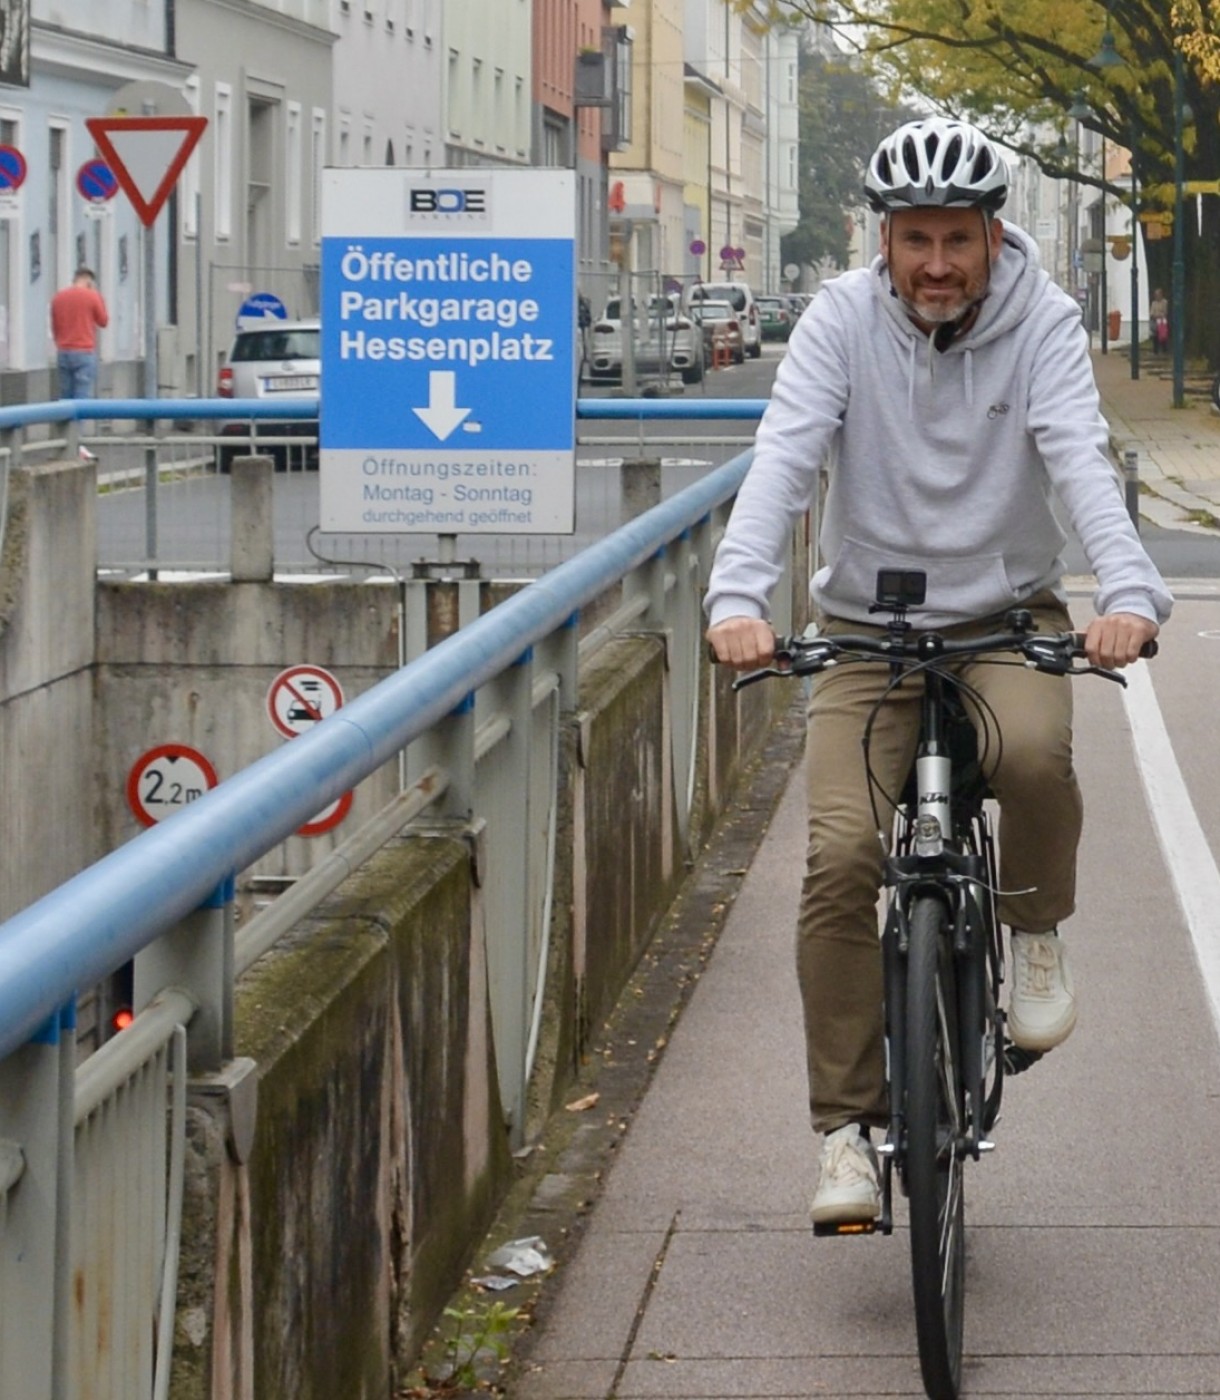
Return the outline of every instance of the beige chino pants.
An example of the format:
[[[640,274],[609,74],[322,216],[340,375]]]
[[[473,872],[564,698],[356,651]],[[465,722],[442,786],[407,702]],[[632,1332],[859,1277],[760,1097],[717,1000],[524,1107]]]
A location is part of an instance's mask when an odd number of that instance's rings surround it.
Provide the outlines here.
[[[845,662],[817,678],[809,703],[806,759],[809,817],[808,854],[797,927],[797,967],[805,1020],[812,1125],[826,1133],[850,1121],[882,1127],[887,1121],[883,1068],[882,974],[877,903],[892,812],[883,799],[879,811],[883,840],[871,808],[861,739],[872,708],[891,678],[885,664]],[[1000,889],[1033,892],[1002,897],[999,912],[1004,923],[1034,932],[1048,931],[1074,911],[1076,854],[1082,825],[1082,802],[1072,763],[1072,683],[1000,657],[993,661],[972,661],[957,668],[993,713],[985,768],[999,804]],[[870,764],[882,791],[897,797],[915,756],[922,684],[911,677],[886,700],[871,729]],[[1038,631],[1061,632],[1072,628],[1066,609],[1047,593],[1029,603]],[[942,629],[946,637],[965,637],[1003,630],[1002,616]],[[884,633],[884,629],[832,619],[823,621],[823,633]]]

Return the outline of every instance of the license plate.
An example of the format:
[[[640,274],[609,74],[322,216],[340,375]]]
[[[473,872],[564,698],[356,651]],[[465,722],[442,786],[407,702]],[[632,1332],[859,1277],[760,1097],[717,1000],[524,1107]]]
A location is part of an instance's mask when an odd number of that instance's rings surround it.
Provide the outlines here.
[[[318,387],[318,375],[292,375],[288,376],[269,377],[264,379],[264,387],[267,392],[284,393],[316,392]]]

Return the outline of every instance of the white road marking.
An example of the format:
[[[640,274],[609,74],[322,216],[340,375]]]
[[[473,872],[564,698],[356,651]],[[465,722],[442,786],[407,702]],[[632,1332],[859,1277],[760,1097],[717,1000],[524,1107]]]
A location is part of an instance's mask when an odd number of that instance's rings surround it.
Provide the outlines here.
[[[1138,664],[1127,670],[1128,687],[1122,694],[1131,727],[1134,751],[1157,837],[1191,936],[1216,1030],[1220,1034],[1220,873],[1188,792],[1162,716],[1147,665]]]

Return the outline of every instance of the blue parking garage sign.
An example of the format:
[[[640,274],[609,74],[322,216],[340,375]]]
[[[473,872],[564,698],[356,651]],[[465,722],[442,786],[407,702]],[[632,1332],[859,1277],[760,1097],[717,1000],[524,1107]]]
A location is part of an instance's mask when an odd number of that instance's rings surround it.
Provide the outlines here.
[[[420,533],[570,533],[574,528],[575,394],[575,185],[571,171],[484,168],[409,171],[390,169],[329,169],[324,176],[322,271],[321,526],[326,531]]]

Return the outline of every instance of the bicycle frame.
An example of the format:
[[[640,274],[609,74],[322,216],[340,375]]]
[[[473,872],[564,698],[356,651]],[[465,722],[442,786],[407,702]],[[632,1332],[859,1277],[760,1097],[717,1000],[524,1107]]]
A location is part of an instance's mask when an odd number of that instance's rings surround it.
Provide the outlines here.
[[[910,948],[912,906],[917,899],[932,895],[945,906],[955,972],[956,1084],[961,1096],[962,1133],[952,1150],[975,1158],[995,1145],[986,1137],[998,1114],[1003,1078],[1003,1013],[998,1006],[1004,966],[995,895],[997,884],[994,840],[984,802],[987,787],[978,771],[954,755],[950,728],[971,723],[958,701],[950,696],[955,682],[933,667],[923,672],[925,691],[921,703],[920,737],[914,766],[915,788],[896,814],[894,850],[885,863],[884,884],[891,891],[882,938],[890,1109],[889,1133],[880,1151],[884,1161],[882,1233],[892,1232],[892,1166],[902,1169],[906,1138],[905,1067],[906,963]],[[996,1075],[989,1091],[986,1082],[989,1069]]]

